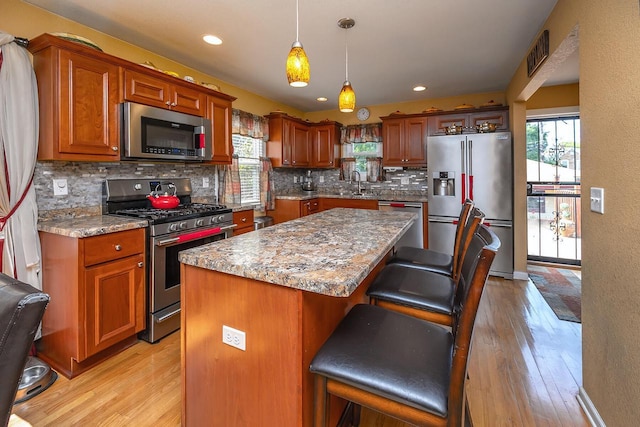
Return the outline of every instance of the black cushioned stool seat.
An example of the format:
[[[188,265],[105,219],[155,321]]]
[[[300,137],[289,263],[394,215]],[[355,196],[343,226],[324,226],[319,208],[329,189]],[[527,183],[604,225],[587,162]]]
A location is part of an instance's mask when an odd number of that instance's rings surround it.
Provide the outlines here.
[[[389,263],[401,263],[410,266],[420,268],[440,274],[445,275],[451,275],[453,270],[453,256],[448,254],[431,250],[407,246],[403,246],[398,249],[394,255],[389,261]]]
[[[361,304],[353,307],[322,347],[311,362],[310,371],[385,396],[390,399],[443,417],[447,415],[448,398],[454,339],[452,333],[441,326],[372,305]]]
[[[456,293],[456,282],[447,276],[416,268],[408,268],[402,264],[388,264],[377,275],[367,291],[369,297],[384,301],[392,301],[396,304],[404,305],[435,313],[439,313],[449,316],[453,315],[454,304]]]

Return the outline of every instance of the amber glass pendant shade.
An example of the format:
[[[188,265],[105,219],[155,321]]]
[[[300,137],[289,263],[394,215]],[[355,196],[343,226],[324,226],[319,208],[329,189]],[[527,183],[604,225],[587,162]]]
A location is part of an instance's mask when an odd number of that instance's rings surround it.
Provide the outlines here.
[[[303,87],[307,86],[310,79],[310,68],[307,56],[300,42],[296,40],[293,44],[290,52],[287,58],[286,67],[286,72],[289,85],[296,87]]]
[[[340,111],[346,113],[353,112],[356,104],[356,96],[354,91],[349,81],[345,81],[339,95],[338,99],[339,107]]]

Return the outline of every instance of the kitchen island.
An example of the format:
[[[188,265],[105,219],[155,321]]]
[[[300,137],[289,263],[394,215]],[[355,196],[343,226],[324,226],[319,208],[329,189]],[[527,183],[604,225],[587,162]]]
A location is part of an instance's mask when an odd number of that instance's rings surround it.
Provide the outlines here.
[[[182,425],[239,426],[310,426],[312,422],[313,400],[313,375],[308,372],[309,363],[321,345],[352,306],[366,300],[365,289],[383,265],[393,246],[412,225],[415,214],[337,208],[192,249],[180,253],[181,271]],[[223,325],[241,332],[223,336]],[[223,340],[245,347],[245,351],[226,344]],[[340,407],[334,404],[337,419]]]

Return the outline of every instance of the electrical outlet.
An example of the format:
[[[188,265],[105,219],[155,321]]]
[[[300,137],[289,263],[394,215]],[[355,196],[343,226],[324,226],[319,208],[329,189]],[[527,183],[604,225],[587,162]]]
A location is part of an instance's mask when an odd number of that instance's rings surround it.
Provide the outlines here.
[[[68,195],[68,191],[67,180],[63,178],[61,179],[53,179],[53,188],[54,196]]]
[[[401,177],[401,185],[409,185],[410,183],[410,178],[408,177]]]
[[[210,184],[210,182],[209,177],[203,177],[203,181],[202,182],[203,188],[208,188]]]
[[[294,183],[298,183],[298,177],[294,175],[293,179]]]
[[[319,176],[319,181],[320,183],[324,183],[324,176],[322,175]]]
[[[246,351],[246,336],[245,332],[223,325],[222,328],[222,342],[230,346],[235,347],[241,350]]]

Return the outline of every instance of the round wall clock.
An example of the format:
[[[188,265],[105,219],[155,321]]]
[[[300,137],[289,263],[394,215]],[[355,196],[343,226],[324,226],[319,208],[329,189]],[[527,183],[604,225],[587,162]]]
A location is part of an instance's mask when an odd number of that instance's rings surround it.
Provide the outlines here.
[[[362,108],[360,108],[357,112],[357,118],[362,121],[364,121],[368,119],[370,115],[370,113],[368,109],[364,107]]]

